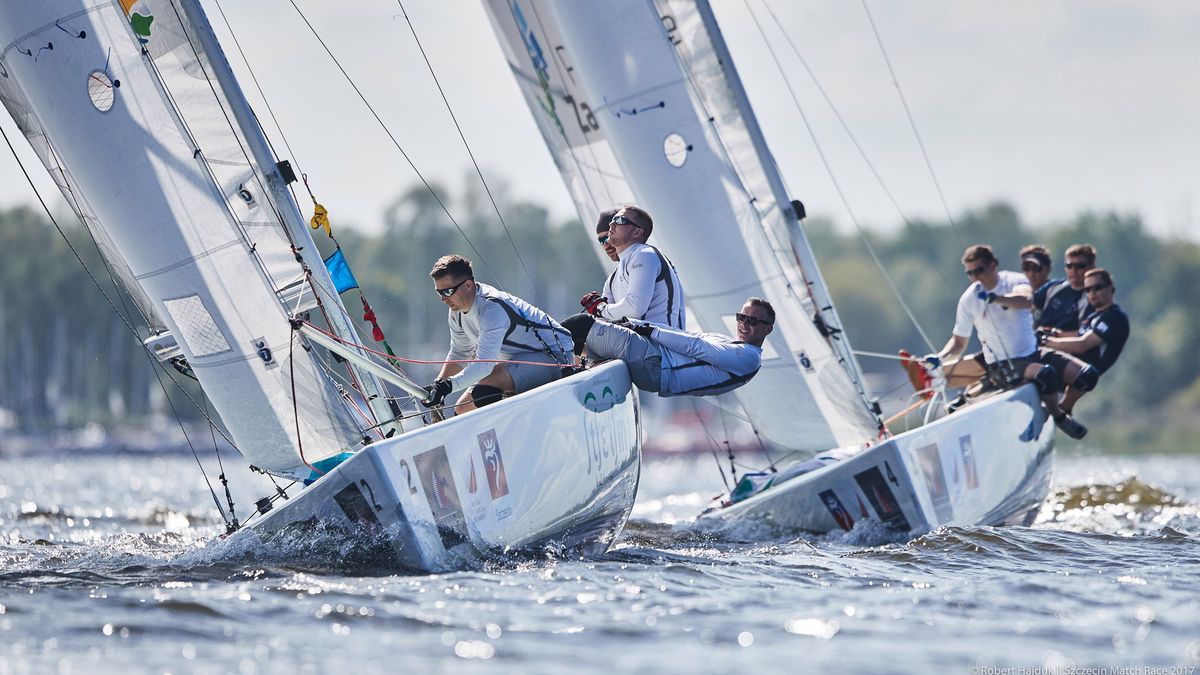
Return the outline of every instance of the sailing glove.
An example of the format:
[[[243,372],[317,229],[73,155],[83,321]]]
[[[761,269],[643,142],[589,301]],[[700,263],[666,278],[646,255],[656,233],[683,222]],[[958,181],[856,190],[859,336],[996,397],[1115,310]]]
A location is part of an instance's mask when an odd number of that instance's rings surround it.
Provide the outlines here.
[[[447,395],[451,393],[453,386],[449,379],[437,379],[432,383],[423,387],[427,393],[427,397],[421,401],[424,406],[431,408],[442,406]]]
[[[606,304],[607,299],[598,293],[593,291],[585,295],[580,302],[586,312],[591,315],[597,316],[602,308]]]
[[[638,334],[647,338],[650,338],[655,328],[654,324],[646,323],[638,323],[630,325],[631,330]]]

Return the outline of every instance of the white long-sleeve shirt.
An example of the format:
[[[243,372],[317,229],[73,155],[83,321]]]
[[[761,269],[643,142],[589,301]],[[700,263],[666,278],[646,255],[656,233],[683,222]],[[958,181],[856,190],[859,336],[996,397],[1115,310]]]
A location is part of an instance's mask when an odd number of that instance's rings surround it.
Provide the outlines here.
[[[697,396],[716,395],[735,389],[752,379],[761,366],[761,348],[718,333],[689,333],[659,326],[651,333],[650,340],[663,348],[659,396],[693,395]]]
[[[655,247],[641,243],[634,243],[619,254],[618,266],[605,283],[603,294],[609,300],[600,312],[601,317],[611,320],[623,318],[642,320],[659,325],[683,330],[687,327],[682,286],[671,263]]]
[[[520,353],[535,352],[550,353],[553,358],[564,365],[573,363],[571,352],[573,342],[569,332],[543,311],[520,298],[478,282],[476,296],[469,310],[461,312],[450,310],[448,318],[450,330],[450,346],[447,361],[471,359],[486,360],[512,360]],[[476,383],[491,372],[496,363],[470,363],[460,372],[449,379],[454,391],[460,391]]]

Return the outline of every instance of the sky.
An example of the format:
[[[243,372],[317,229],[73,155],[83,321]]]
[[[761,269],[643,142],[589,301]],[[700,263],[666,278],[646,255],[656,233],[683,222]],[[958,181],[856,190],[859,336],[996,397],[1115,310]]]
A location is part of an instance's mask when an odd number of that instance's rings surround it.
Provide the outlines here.
[[[941,218],[1003,199],[1015,205],[1026,222],[1037,225],[1063,224],[1085,209],[1139,214],[1152,232],[1200,241],[1200,4],[1186,0],[1063,0],[867,2],[900,87],[894,85],[861,1],[712,0],[715,11],[769,145],[792,194],[806,203],[810,215],[830,217],[844,230],[854,222],[884,232],[908,218]],[[288,0],[202,0],[240,80],[278,150],[287,144],[337,226],[380,232],[384,208],[419,178],[310,33]],[[403,3],[476,159],[491,187],[545,205],[557,220],[573,217],[573,206],[494,37],[483,3],[477,0],[409,0]],[[424,177],[460,192],[473,167],[404,19],[399,1],[369,0],[351,3],[295,0]],[[773,12],[899,204],[892,205],[819,93],[767,8]],[[35,197],[10,156],[0,157],[0,207],[33,202]],[[0,123],[13,139],[44,196],[62,200],[6,114]],[[284,132],[279,135],[218,11],[223,10]],[[905,98],[945,199],[940,198],[897,92]],[[789,81],[813,130],[811,136],[785,84]],[[775,66],[769,47],[776,51],[785,73]],[[842,204],[834,180],[850,206]]]

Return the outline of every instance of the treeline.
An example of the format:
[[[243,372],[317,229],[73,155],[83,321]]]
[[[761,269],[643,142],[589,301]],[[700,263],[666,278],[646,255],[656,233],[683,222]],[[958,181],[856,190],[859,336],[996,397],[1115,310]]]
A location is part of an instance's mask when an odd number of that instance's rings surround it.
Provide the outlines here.
[[[1200,245],[1153,237],[1135,215],[1087,212],[1066,223],[1034,226],[1024,222],[1012,206],[996,204],[961,215],[954,223],[918,220],[888,235],[873,235],[871,243],[936,350],[948,338],[957,299],[967,283],[958,260],[966,244],[989,243],[995,248],[1004,269],[1019,269],[1017,250],[1027,243],[1044,243],[1054,254],[1054,277],[1062,277],[1062,253],[1071,243],[1092,243],[1099,252],[1098,263],[1113,272],[1118,289],[1116,299],[1131,317],[1134,331],[1120,362],[1077,410],[1101,437],[1117,444],[1174,429],[1196,434],[1195,411],[1200,409],[1200,320],[1191,291],[1200,277]],[[369,235],[339,224],[336,205],[329,204],[337,237],[397,353],[420,358],[438,358],[446,345],[445,310],[432,291],[427,273],[434,259],[447,252],[459,252],[475,260],[477,277],[521,295],[559,317],[575,312],[581,292],[598,287],[607,273],[597,260],[594,241],[578,223],[552,222],[546,207],[512,199],[493,187],[507,232],[487,195],[474,187],[458,192],[434,186],[454,221],[423,186],[403,192],[383,214],[383,233]],[[0,404],[23,431],[82,424],[87,421],[137,424],[167,409],[143,352],[89,279],[65,243],[44,218],[25,208],[0,212],[0,363]],[[859,237],[839,233],[827,220],[811,219],[804,223],[853,345],[862,350],[892,352],[903,346],[917,353],[931,351],[878,270]],[[73,224],[69,235],[91,270],[104,271],[87,234]],[[867,371],[892,372],[896,364],[867,358],[862,362]],[[352,314],[360,309],[356,291],[343,296]],[[317,234],[319,246],[328,253],[332,242]],[[415,377],[433,376],[432,367],[412,372]],[[186,402],[180,409],[195,417]]]

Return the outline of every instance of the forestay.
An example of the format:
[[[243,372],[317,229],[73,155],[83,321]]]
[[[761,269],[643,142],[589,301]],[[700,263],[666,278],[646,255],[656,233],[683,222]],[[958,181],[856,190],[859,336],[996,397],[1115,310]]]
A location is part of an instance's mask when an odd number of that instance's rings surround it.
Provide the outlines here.
[[[276,175],[255,162],[246,133],[238,124],[230,104],[242,95],[213,81],[212,62],[224,56],[207,54],[185,10],[171,1],[119,0],[98,3],[79,0],[41,0],[0,4],[0,97],[72,205],[99,242],[105,255],[155,324],[169,328],[242,453],[255,465],[277,473],[308,476],[303,460],[313,462],[361,443],[360,426],[312,352],[291,344],[290,312],[313,304],[311,285],[306,282],[265,175]],[[301,245],[319,284],[327,281],[310,239]]]
[[[559,3],[540,0],[486,0],[494,27],[523,92],[570,191],[582,221],[590,228],[599,210],[634,202],[647,209],[656,220],[652,241],[672,259],[685,286],[690,328],[732,334],[735,329],[733,315],[747,296],[767,297],[777,309],[777,328],[765,344],[763,368],[754,380],[735,394],[761,435],[785,447],[815,450],[860,443],[876,438],[880,429],[845,336],[836,330],[840,325],[815,262],[706,3],[635,0]]]

